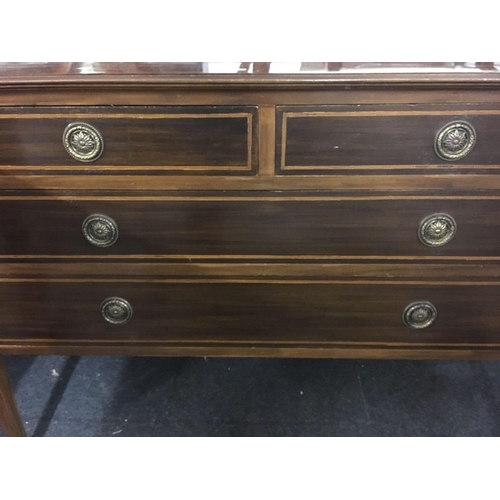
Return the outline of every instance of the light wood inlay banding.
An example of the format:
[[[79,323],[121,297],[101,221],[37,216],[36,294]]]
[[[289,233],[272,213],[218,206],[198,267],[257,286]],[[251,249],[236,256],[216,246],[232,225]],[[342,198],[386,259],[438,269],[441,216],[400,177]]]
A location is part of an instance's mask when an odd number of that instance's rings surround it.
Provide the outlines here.
[[[122,262],[84,262],[18,263],[0,262],[0,279],[22,279],[29,277],[40,279],[69,279],[94,278],[123,280],[134,279],[170,279],[174,278],[208,280],[213,279],[228,280],[248,278],[258,281],[264,281],[285,278],[287,282],[296,280],[349,281],[355,284],[361,280],[400,282],[416,281],[441,283],[445,280],[452,282],[462,282],[466,280],[488,280],[492,282],[500,281],[500,262],[483,263],[479,262],[441,263],[430,262],[423,265],[419,262],[402,263],[398,262],[324,263],[263,263],[208,263],[128,262],[125,267]]]
[[[500,116],[500,76],[493,71],[467,75],[308,76],[307,81],[283,75],[169,77],[64,76],[0,81],[0,105],[10,106],[0,118],[4,149],[0,169],[0,246],[5,255],[0,255],[0,352],[31,354],[81,354],[415,358],[500,358],[499,314],[500,292],[500,224],[495,215],[500,209],[500,161],[497,157],[494,121]],[[72,119],[102,124],[118,147],[98,164],[78,165],[50,148],[60,140],[59,125]],[[453,119],[469,121],[481,132],[475,150],[461,163],[440,163],[432,151],[434,128]],[[85,246],[80,224],[89,213],[109,213],[121,228],[117,245],[105,251]],[[417,239],[421,218],[440,211],[448,213],[457,220],[457,236],[441,249],[424,248]],[[411,301],[432,301],[439,317],[427,332],[409,332],[402,322],[402,311]],[[134,319],[122,329],[111,329],[99,315],[99,303],[111,296],[125,297],[134,308]],[[340,133],[354,123],[352,133],[333,157],[313,132],[322,129],[325,144],[332,130]],[[398,125],[409,123],[406,157],[382,135],[397,137]],[[366,137],[373,131],[379,149],[356,145],[355,134]],[[322,122],[308,134],[301,134],[312,122]],[[285,140],[295,132],[295,150]],[[142,145],[150,141],[150,156],[144,155]]]
[[[1,141],[0,170],[8,176],[13,172],[25,172],[30,177],[37,172],[54,175],[60,172],[96,172],[137,174],[147,172],[158,174],[169,171],[197,175],[204,173],[210,174],[219,172],[226,175],[256,173],[258,158],[258,145],[254,143],[257,123],[257,108],[248,106],[240,107],[185,107],[186,112],[182,112],[182,107],[151,108],[151,112],[144,108],[120,108],[131,112],[114,112],[115,107],[98,107],[98,112],[80,113],[78,108],[56,108],[52,114],[50,107],[46,112],[0,113],[0,137]],[[61,143],[62,132],[68,124],[76,121],[87,122],[102,133],[104,140],[104,152],[100,160],[85,164],[71,160],[63,149]]]
[[[261,106],[259,109],[259,168],[258,175],[264,177],[274,176],[275,156],[275,116],[276,110],[274,106]]]
[[[278,117],[281,124],[281,139],[278,171],[290,175],[308,172],[326,175],[330,171],[346,171],[345,175],[368,171],[372,173],[400,170],[406,172],[436,170],[446,172],[461,170],[465,172],[500,169],[491,146],[496,139],[489,131],[497,125],[500,109],[454,109],[448,106],[442,109],[385,109],[379,106],[374,109],[365,109],[369,106],[348,110],[334,110],[334,106],[326,110],[309,110],[305,107],[297,111],[292,108],[278,107]],[[447,123],[458,119],[470,121],[475,128],[481,143],[464,160],[452,163],[439,162],[433,150],[435,134]],[[390,154],[383,152],[389,149],[394,150]],[[426,117],[435,117],[430,121]]]

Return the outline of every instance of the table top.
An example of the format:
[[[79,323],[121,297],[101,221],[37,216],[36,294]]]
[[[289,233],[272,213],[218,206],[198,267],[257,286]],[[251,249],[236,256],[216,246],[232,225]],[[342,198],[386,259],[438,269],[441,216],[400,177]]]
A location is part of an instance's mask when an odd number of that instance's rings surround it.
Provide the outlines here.
[[[228,83],[295,84],[316,82],[327,84],[371,82],[389,83],[428,82],[500,82],[500,62],[302,62],[50,62],[0,62],[0,85],[15,83],[45,83],[64,82],[68,83],[93,82],[123,82],[152,83],[156,82],[177,83]]]

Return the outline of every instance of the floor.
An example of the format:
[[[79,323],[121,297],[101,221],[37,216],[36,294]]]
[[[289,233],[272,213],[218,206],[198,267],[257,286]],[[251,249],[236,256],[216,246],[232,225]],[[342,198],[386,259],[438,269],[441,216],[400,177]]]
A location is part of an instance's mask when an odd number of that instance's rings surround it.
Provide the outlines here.
[[[33,436],[387,436],[500,436],[500,361],[418,361],[180,358],[142,358],[118,357],[10,356],[5,359],[28,435]]]

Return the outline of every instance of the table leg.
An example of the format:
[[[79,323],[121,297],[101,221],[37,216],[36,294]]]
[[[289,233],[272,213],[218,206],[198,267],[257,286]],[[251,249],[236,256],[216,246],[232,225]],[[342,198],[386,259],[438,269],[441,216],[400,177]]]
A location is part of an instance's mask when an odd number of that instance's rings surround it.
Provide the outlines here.
[[[0,356],[0,426],[3,430],[6,436],[13,437],[20,437],[27,436],[23,425],[21,419],[11,386],[7,374],[6,368],[1,355]]]

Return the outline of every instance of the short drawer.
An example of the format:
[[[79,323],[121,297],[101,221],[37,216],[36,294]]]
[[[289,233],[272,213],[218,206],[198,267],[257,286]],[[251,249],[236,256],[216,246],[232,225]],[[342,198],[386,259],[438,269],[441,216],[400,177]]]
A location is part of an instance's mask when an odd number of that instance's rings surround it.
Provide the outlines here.
[[[125,201],[91,200],[0,200],[0,256],[67,255],[109,256],[116,255],[158,255],[183,257],[200,256],[280,257],[327,256],[335,255],[372,257],[383,256],[500,256],[500,200],[449,199],[357,200],[273,198],[269,197],[236,198],[195,197],[157,201],[148,201],[132,198]]]
[[[500,285],[482,286],[472,284],[464,286],[421,285],[339,284],[238,282],[234,280],[216,283],[180,279],[162,283],[139,283],[113,282],[65,283],[40,280],[28,283],[0,283],[0,342],[42,340],[113,342],[127,341],[133,343],[149,342],[248,343],[259,342],[280,343],[363,343],[375,345],[490,344],[500,345],[500,311]]]
[[[477,109],[466,107],[408,105],[404,106],[325,106],[315,107],[303,106],[277,107],[277,160],[276,171],[281,174],[338,174],[344,169],[347,173],[357,169],[368,174],[385,173],[398,170],[408,172],[434,169],[438,172],[453,166],[476,171],[482,168],[493,170],[500,164],[500,158],[497,145],[500,139],[500,109]]]
[[[248,106],[120,107],[95,107],[3,108],[0,114],[0,168],[9,168],[15,172],[60,173],[66,171],[96,170],[103,174],[115,174],[121,171],[128,174],[149,172],[153,175],[170,173],[183,174],[211,173],[238,174],[250,174],[255,172],[257,167],[257,107]]]

